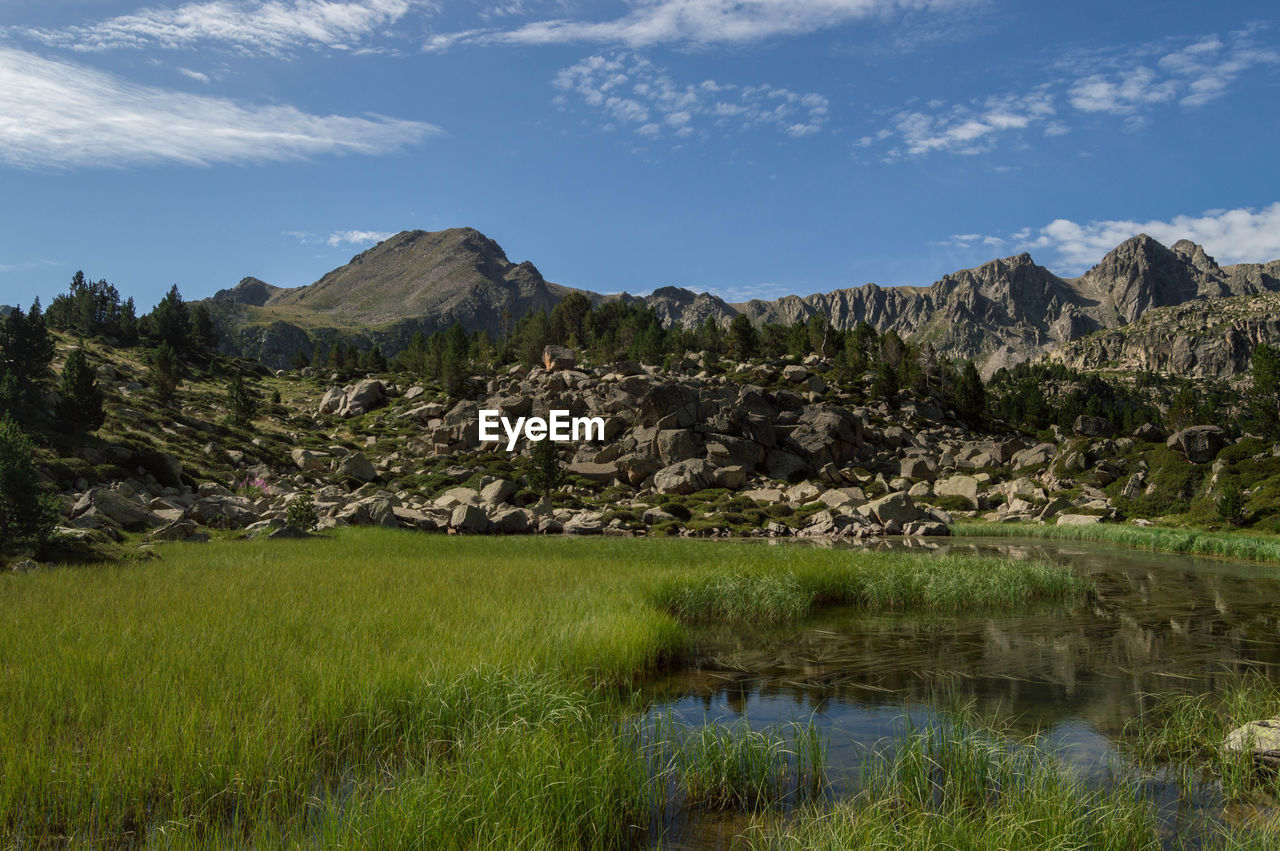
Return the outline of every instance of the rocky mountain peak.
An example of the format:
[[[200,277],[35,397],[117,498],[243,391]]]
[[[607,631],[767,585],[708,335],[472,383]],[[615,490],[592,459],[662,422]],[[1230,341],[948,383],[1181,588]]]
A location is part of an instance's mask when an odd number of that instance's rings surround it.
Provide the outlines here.
[[[273,286],[252,276],[242,279],[235,287],[217,291],[213,297],[216,300],[254,306],[263,306],[276,294],[282,292],[282,288]]]
[[[1200,295],[1200,283],[1193,267],[1186,256],[1175,252],[1145,234],[1140,234],[1120,244],[1107,255],[1081,278],[1107,303],[1113,307],[1119,319],[1128,324],[1151,308],[1184,302]]]

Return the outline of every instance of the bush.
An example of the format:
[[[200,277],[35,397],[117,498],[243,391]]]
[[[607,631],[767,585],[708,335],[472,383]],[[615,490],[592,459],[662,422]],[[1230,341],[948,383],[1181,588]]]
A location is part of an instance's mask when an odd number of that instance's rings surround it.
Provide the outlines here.
[[[1235,526],[1242,526],[1245,520],[1245,498],[1240,484],[1237,480],[1231,479],[1226,482],[1217,503],[1217,510],[1220,517],[1229,524]]]
[[[318,516],[311,493],[304,493],[289,504],[286,511],[286,520],[289,525],[304,531],[311,531],[318,525]]]

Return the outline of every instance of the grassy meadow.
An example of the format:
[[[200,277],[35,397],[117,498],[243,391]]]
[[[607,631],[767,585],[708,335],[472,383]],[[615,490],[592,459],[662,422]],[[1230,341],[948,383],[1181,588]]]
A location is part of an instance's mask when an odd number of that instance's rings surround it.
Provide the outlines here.
[[[765,803],[798,752],[777,737],[764,743],[674,734],[656,745],[636,723],[634,688],[646,674],[681,657],[690,641],[687,620],[767,614],[773,620],[797,617],[826,602],[941,608],[1082,597],[1088,588],[1063,568],[1011,568],[999,560],[680,540],[565,539],[427,536],[373,529],[350,529],[328,539],[169,545],[156,561],[0,576],[0,831],[12,844],[154,844],[188,848],[241,843],[377,847],[620,847],[638,842],[673,788],[707,808]],[[814,752],[809,733],[790,738]]]

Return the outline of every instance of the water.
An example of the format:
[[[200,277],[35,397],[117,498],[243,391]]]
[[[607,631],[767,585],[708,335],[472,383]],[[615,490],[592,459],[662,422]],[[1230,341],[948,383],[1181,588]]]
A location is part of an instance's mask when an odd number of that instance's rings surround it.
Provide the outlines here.
[[[1015,612],[979,612],[955,615],[879,614],[850,609],[829,609],[802,623],[772,630],[710,629],[700,632],[694,663],[652,684],[652,710],[688,724],[746,722],[757,729],[780,723],[812,721],[829,740],[829,774],[834,795],[854,790],[867,755],[904,729],[904,714],[918,724],[955,703],[971,702],[978,713],[1022,734],[1040,734],[1075,769],[1101,783],[1107,776],[1123,727],[1160,692],[1216,692],[1231,675],[1249,671],[1280,680],[1280,568],[1066,542],[962,538],[936,545],[938,552],[975,552],[1064,563],[1096,579],[1097,597],[1072,608],[1053,606]],[[725,832],[694,823],[677,828],[676,839],[689,846],[716,847]],[[1156,789],[1162,809],[1174,807],[1177,789]],[[897,541],[880,546],[920,546]]]

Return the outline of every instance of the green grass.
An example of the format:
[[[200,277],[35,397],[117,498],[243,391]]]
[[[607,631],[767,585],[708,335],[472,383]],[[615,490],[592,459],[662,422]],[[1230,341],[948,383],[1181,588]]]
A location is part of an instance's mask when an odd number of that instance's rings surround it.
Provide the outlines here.
[[[0,833],[16,843],[71,842],[101,844],[151,839],[179,847],[233,843],[240,837],[265,846],[311,839],[366,846],[609,846],[627,842],[655,805],[649,768],[625,722],[640,678],[684,652],[688,634],[676,618],[652,603],[667,589],[740,569],[766,589],[771,580],[805,589],[805,606],[850,600],[896,607],[938,600],[974,600],[1005,591],[988,577],[1038,571],[975,558],[962,572],[932,557],[876,556],[845,551],[726,543],[425,536],[371,529],[350,529],[330,539],[162,546],[162,561],[0,576]],[[690,774],[694,799],[759,798],[749,772],[720,781],[704,773]],[[750,756],[760,743],[732,737],[695,744],[707,765],[716,750]],[[930,573],[947,575],[944,583],[925,581]]]
[[[778,623],[801,619],[818,606],[851,605],[880,610],[960,611],[979,607],[1011,607],[1045,601],[1070,602],[1084,598],[1091,585],[1068,568],[1044,562],[1015,562],[983,556],[933,555],[923,559],[919,554],[839,551],[835,558],[818,557],[823,551],[794,546],[772,547],[741,547],[742,557],[670,575],[656,587],[654,605],[687,622],[717,621]]]
[[[964,522],[953,525],[953,533],[962,536],[1000,536],[1103,543],[1153,551],[1227,558],[1255,562],[1280,563],[1280,537],[1260,536],[1238,533],[1205,532],[1154,526],[1148,527],[1112,524],[1099,524],[1087,526],[1059,526],[1023,524],[996,524]]]
[[[1128,722],[1125,733],[1126,745],[1137,764],[1147,768],[1173,767],[1181,774],[1184,785],[1212,783],[1225,799],[1232,802],[1252,802],[1274,805],[1280,801],[1280,776],[1273,771],[1257,771],[1249,754],[1223,751],[1222,744],[1230,731],[1252,721],[1274,718],[1280,713],[1280,686],[1259,674],[1229,676],[1220,691],[1210,694],[1173,694],[1153,696],[1142,714]]]
[[[1154,809],[1139,799],[1135,789],[1123,785],[1110,790],[1091,788],[1058,765],[1054,757],[1031,740],[1016,741],[949,715],[921,727],[909,730],[895,739],[888,754],[876,757],[865,772],[862,792],[829,808],[809,808],[781,830],[767,830],[748,837],[750,846],[763,849],[1010,849],[1157,849],[1161,847]]]

